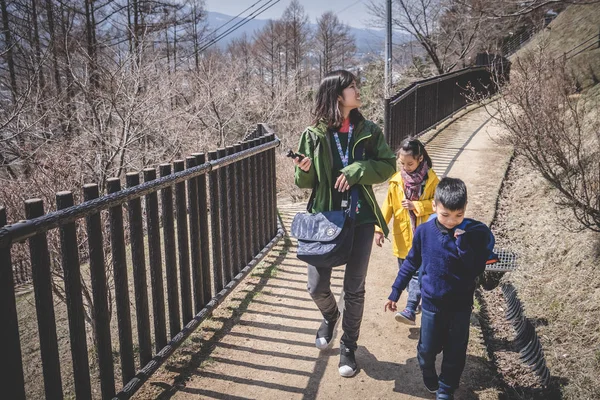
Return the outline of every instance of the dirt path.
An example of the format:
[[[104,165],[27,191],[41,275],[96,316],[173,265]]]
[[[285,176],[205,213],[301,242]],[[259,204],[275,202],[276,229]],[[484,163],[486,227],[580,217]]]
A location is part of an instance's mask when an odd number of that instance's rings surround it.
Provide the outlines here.
[[[185,367],[160,374],[149,384],[157,390],[142,392],[140,398],[152,393],[160,398],[190,399],[205,398],[232,399],[433,399],[422,384],[416,356],[419,320],[416,328],[398,324],[390,313],[383,313],[383,305],[397,271],[397,264],[388,242],[382,249],[374,247],[369,268],[365,311],[357,355],[360,370],[354,378],[346,379],[338,375],[340,325],[332,349],[320,353],[314,346],[314,335],[322,319],[306,290],[306,268],[295,256],[295,241],[289,240],[281,244],[265,262],[272,263],[269,278],[243,285],[231,296],[235,299],[245,298],[247,305],[218,339],[201,351],[188,347],[185,351],[203,353],[196,361]],[[511,154],[510,150],[493,142],[500,130],[493,126],[485,109],[478,108],[442,130],[425,135],[437,173],[463,178],[467,183],[470,196],[468,215],[490,223],[498,193]],[[498,395],[481,340],[481,334],[474,317],[467,366],[456,399],[497,399]],[[295,213],[302,210],[302,204],[280,206],[283,222],[288,226]],[[342,289],[343,268],[336,268],[332,281],[332,288],[338,299]],[[387,185],[381,185],[376,191],[380,201],[386,192]],[[405,293],[399,302],[405,301]]]

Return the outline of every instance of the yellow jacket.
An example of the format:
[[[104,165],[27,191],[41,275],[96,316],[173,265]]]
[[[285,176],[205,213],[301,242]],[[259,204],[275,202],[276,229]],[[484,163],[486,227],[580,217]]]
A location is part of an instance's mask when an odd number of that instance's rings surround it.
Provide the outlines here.
[[[396,257],[405,259],[412,245],[413,233],[410,220],[409,211],[402,206],[402,202],[405,198],[403,187],[403,179],[399,171],[390,178],[387,196],[381,208],[386,223],[389,223],[393,215],[394,219],[392,230],[393,238],[393,250]],[[429,216],[433,213],[432,202],[439,179],[431,167],[428,172],[427,178],[423,192],[418,201],[412,201],[415,207],[414,211],[417,217],[417,226],[427,221]],[[380,228],[376,226],[376,232],[382,232]]]

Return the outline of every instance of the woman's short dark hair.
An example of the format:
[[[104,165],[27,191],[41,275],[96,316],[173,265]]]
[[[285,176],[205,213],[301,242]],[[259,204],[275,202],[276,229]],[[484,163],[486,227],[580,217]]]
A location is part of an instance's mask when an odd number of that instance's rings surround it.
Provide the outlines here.
[[[327,73],[320,84],[316,97],[315,107],[313,112],[314,120],[313,122],[316,126],[322,119],[326,122],[329,128],[337,129],[342,126],[343,116],[339,107],[338,97],[342,94],[343,90],[350,86],[353,82],[357,82],[356,76],[350,72],[345,70],[337,70]],[[351,123],[355,124],[364,119],[361,113],[357,109],[353,109],[350,113],[350,119]]]
[[[462,210],[464,209],[467,203],[467,189],[465,184],[461,179],[455,178],[444,177],[439,182],[434,195],[434,200],[436,204],[440,204],[445,208],[451,211]]]
[[[421,156],[423,156],[425,162],[428,164],[429,168],[432,168],[432,161],[422,142],[414,137],[408,137],[403,140],[397,153],[398,157],[401,151],[417,159]]]

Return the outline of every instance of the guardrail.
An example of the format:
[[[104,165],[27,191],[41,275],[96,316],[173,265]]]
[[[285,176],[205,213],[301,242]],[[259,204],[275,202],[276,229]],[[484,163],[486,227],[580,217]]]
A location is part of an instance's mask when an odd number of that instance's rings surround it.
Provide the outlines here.
[[[99,391],[103,399],[128,399],[244,278],[284,234],[278,221],[276,203],[275,149],[280,141],[266,125],[259,125],[257,131],[241,143],[204,154],[200,153],[159,167],[160,178],[155,168],[144,169],[142,184],[138,172],[128,173],[124,190],[118,177],[108,180],[108,194],[101,197],[96,183],[83,186],[84,202],[74,206],[72,192],[57,192],[57,210],[46,214],[42,199],[25,200],[27,220],[6,226],[6,210],[0,207],[0,304],[0,341],[4,348],[2,360],[7,369],[0,377],[0,385],[7,399],[25,399],[27,385],[44,385],[37,395],[50,399],[63,398],[65,388],[79,399],[90,398]],[[24,357],[39,352],[34,348],[23,348],[15,297],[11,251],[13,244],[27,240],[29,247],[42,372],[35,376],[24,376]],[[56,303],[53,294],[57,284],[65,289],[68,328],[61,326],[55,313]],[[82,282],[91,285],[91,324],[93,328],[93,345],[88,343]],[[49,252],[49,233],[59,237],[59,254]],[[67,364],[72,373],[72,381],[64,382],[61,370]],[[122,389],[117,393],[115,366],[119,366]],[[69,354],[59,353],[59,342],[68,342]],[[52,270],[58,266],[63,270],[62,279],[55,277]],[[111,317],[111,308],[117,309],[116,327]],[[107,275],[113,275],[114,287],[110,287]],[[96,368],[90,368],[90,353]],[[130,305],[130,291],[135,297]]]

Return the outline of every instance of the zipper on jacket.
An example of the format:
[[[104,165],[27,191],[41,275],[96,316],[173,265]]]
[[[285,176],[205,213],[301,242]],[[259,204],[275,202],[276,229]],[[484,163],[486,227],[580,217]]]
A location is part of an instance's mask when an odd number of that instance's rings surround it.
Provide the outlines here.
[[[368,198],[371,202],[371,206],[376,217],[378,221],[379,225],[383,229],[382,221],[379,218],[378,214],[375,209],[375,202],[371,197],[368,191],[364,187],[364,185],[360,184],[363,188],[364,193],[366,193]],[[369,138],[373,136],[372,135],[371,133],[370,135],[366,136],[355,142],[355,143],[352,150],[353,159],[355,159],[355,149],[358,143],[361,141]]]

